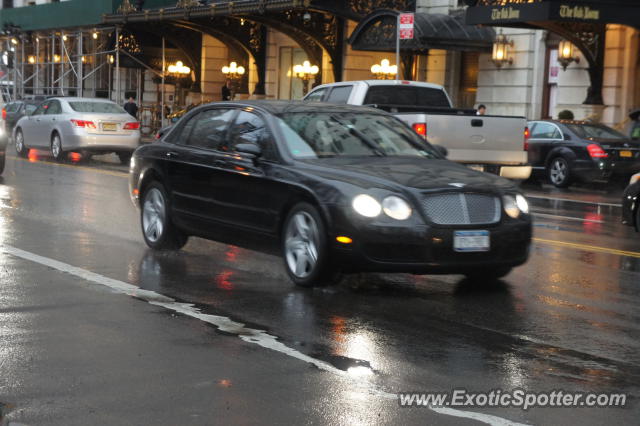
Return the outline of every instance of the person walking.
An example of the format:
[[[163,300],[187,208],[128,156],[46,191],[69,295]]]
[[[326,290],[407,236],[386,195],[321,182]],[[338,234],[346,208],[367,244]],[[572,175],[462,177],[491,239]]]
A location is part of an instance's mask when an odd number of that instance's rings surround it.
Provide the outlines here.
[[[138,108],[138,107],[133,97],[130,97],[127,103],[125,103],[124,107],[125,111],[135,118],[137,118]]]
[[[229,101],[233,99],[233,83],[231,79],[227,79],[225,84],[222,88],[222,100],[225,101]]]

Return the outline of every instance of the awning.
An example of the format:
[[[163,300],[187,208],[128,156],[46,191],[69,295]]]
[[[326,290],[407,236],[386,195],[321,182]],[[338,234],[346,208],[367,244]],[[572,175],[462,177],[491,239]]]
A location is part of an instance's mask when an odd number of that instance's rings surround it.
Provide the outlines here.
[[[401,40],[401,47],[403,51],[410,50],[417,52],[424,52],[430,49],[437,49],[467,51],[491,51],[496,32],[491,28],[468,25],[464,25],[464,14],[447,15],[439,14],[415,13],[414,40]],[[350,37],[349,42],[354,50],[377,51],[394,51],[396,47],[396,25],[398,12],[390,10],[379,10],[365,17],[358,25]]]

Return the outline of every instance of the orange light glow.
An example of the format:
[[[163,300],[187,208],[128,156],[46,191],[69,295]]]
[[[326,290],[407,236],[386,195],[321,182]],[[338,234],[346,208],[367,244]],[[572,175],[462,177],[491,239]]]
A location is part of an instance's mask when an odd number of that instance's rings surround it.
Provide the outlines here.
[[[79,153],[75,152],[71,152],[69,155],[70,160],[75,163],[80,162],[82,158],[82,155]]]
[[[28,153],[28,160],[31,162],[37,162],[39,158],[38,159],[38,154],[36,150],[32,149],[30,149]]]
[[[426,137],[427,135],[427,127],[426,123],[414,123],[413,126],[414,131],[419,135]]]
[[[345,236],[339,236],[335,238],[337,241],[343,244],[350,244],[354,241],[349,237]]]
[[[230,280],[234,273],[233,271],[226,270],[222,272],[216,277],[216,284],[218,288],[225,290],[231,290],[235,289],[233,284]]]
[[[222,379],[218,382],[220,386],[225,387],[230,387],[232,386],[232,382],[230,380],[226,379]]]
[[[138,189],[134,189],[132,192],[133,195],[137,197],[139,196],[139,191]]]

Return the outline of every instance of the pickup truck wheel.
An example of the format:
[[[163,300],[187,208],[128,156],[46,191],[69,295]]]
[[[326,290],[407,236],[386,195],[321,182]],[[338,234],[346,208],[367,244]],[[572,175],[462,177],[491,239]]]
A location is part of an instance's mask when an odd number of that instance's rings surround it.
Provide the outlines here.
[[[571,172],[569,164],[567,160],[563,157],[556,157],[550,161],[547,171],[549,180],[555,186],[559,188],[565,188],[569,186],[571,182]]]

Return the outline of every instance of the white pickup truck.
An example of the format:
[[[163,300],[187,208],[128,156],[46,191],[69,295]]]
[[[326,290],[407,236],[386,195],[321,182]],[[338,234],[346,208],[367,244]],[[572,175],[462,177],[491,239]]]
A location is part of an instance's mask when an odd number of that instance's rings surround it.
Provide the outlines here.
[[[312,101],[369,106],[385,110],[393,114],[406,123],[432,144],[447,148],[449,160],[465,164],[474,169],[498,174],[507,178],[522,180],[529,178],[532,169],[528,164],[527,141],[528,135],[526,118],[522,117],[483,115],[476,115],[476,110],[454,109],[444,87],[434,84],[408,81],[382,80],[369,80],[333,83],[317,86],[303,100]]]

